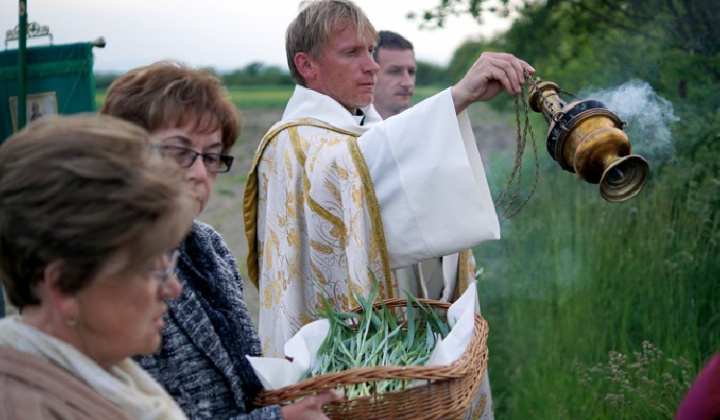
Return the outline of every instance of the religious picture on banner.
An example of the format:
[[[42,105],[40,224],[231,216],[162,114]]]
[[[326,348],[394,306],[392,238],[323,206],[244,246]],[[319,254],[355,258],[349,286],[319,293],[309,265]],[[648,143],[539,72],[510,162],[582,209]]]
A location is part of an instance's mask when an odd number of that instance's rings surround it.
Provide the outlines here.
[[[55,92],[43,92],[45,93],[31,94],[27,95],[26,100],[26,115],[28,123],[41,118],[45,116],[57,114],[57,101]],[[9,98],[10,104],[11,118],[14,132],[18,131],[18,96],[13,96]]]

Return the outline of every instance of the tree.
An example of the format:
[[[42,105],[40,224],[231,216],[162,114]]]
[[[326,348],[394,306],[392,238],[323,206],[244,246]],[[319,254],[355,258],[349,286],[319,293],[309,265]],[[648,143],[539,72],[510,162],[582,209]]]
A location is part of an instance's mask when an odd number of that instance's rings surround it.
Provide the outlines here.
[[[416,12],[412,12],[408,13],[408,18],[413,19],[420,17],[423,21],[425,26],[431,26],[444,27],[448,17],[469,14],[480,24],[485,13],[496,13],[504,17],[509,16],[511,3],[515,3],[515,1],[507,0],[495,0],[494,3],[489,0],[440,0],[440,4],[433,8],[421,12],[419,16]]]
[[[549,23],[560,25],[564,22],[571,25],[563,25],[570,35],[576,36],[582,34],[597,36],[610,29],[630,35],[643,37],[651,43],[658,44],[668,49],[673,49],[699,55],[706,58],[702,65],[713,77],[716,82],[720,82],[720,9],[713,0],[525,0],[521,1],[501,0],[492,3],[488,0],[441,0],[435,8],[422,12],[422,18],[427,25],[443,26],[448,16],[468,13],[480,22],[486,13],[498,13],[506,17],[513,8],[526,17],[530,14],[544,15],[551,20],[533,19],[534,23],[542,25]],[[533,40],[546,38],[549,33],[538,30]]]
[[[420,60],[417,63],[417,75],[416,82],[418,86],[437,85],[445,85],[451,83],[452,79],[448,77],[446,70],[441,66]]]

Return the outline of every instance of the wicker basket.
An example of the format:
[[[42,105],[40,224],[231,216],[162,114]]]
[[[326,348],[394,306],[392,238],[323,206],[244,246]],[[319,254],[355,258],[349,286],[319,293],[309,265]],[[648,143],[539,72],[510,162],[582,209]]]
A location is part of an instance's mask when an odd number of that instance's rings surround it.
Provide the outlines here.
[[[487,340],[488,329],[486,321],[480,316],[476,314],[473,336],[465,353],[455,362],[446,366],[413,366],[409,367],[387,366],[354,369],[322,375],[304,380],[297,384],[274,390],[261,391],[255,402],[258,406],[292,403],[303,397],[325,389],[335,389],[359,383],[373,383],[377,381],[392,379],[420,380],[427,382],[423,385],[415,386],[402,390],[328,404],[324,408],[325,415],[334,420],[357,419],[391,419],[395,420],[436,419],[462,419],[468,410],[477,392],[486,368],[488,359]],[[451,304],[444,302],[423,299],[419,299],[423,304],[433,308],[444,317]],[[388,308],[405,308],[407,303],[406,299],[389,299],[383,301]],[[362,312],[357,307],[354,312]]]

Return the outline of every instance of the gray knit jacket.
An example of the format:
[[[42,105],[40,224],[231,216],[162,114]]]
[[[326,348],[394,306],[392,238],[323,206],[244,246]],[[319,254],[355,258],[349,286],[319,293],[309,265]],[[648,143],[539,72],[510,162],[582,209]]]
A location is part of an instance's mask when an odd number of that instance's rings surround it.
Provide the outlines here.
[[[180,247],[178,274],[183,290],[179,298],[168,302],[169,309],[162,335],[162,346],[156,354],[135,358],[170,394],[178,403],[190,420],[283,419],[278,405],[261,408],[252,407],[252,398],[262,389],[251,367],[243,362],[245,354],[256,356],[261,354],[259,338],[252,323],[249,311],[243,299],[243,287],[234,258],[220,235],[209,225],[195,221],[189,235]]]

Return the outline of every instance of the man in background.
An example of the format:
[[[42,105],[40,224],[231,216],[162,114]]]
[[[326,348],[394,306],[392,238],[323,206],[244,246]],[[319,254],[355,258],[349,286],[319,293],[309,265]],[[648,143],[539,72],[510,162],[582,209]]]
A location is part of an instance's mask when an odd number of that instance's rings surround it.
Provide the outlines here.
[[[401,35],[395,32],[383,30],[378,32],[378,43],[372,55],[379,66],[374,94],[373,105],[384,120],[396,115],[410,107],[415,85],[417,67],[414,55],[413,44]],[[452,301],[461,294],[474,279],[475,263],[471,250],[466,250],[443,257],[430,259],[394,271],[397,276],[408,279],[407,283],[415,296],[444,301]]]
[[[389,31],[380,31],[377,45],[372,55],[379,66],[375,88],[373,105],[384,120],[409,108],[414,91],[417,67],[412,43],[399,34]]]
[[[378,32],[378,43],[373,53],[374,58],[379,67],[374,94],[373,105],[383,119],[392,117],[410,108],[416,80],[417,67],[414,55],[413,44],[401,35],[395,32],[383,30]],[[475,280],[475,261],[471,248],[453,254],[437,258],[427,259],[415,264],[394,270],[394,274],[399,281],[407,285],[414,296],[445,301],[453,301],[466,290],[469,284]],[[476,402],[484,406],[478,410],[486,420],[493,418],[492,403],[488,374],[486,369],[478,398],[486,400]]]

